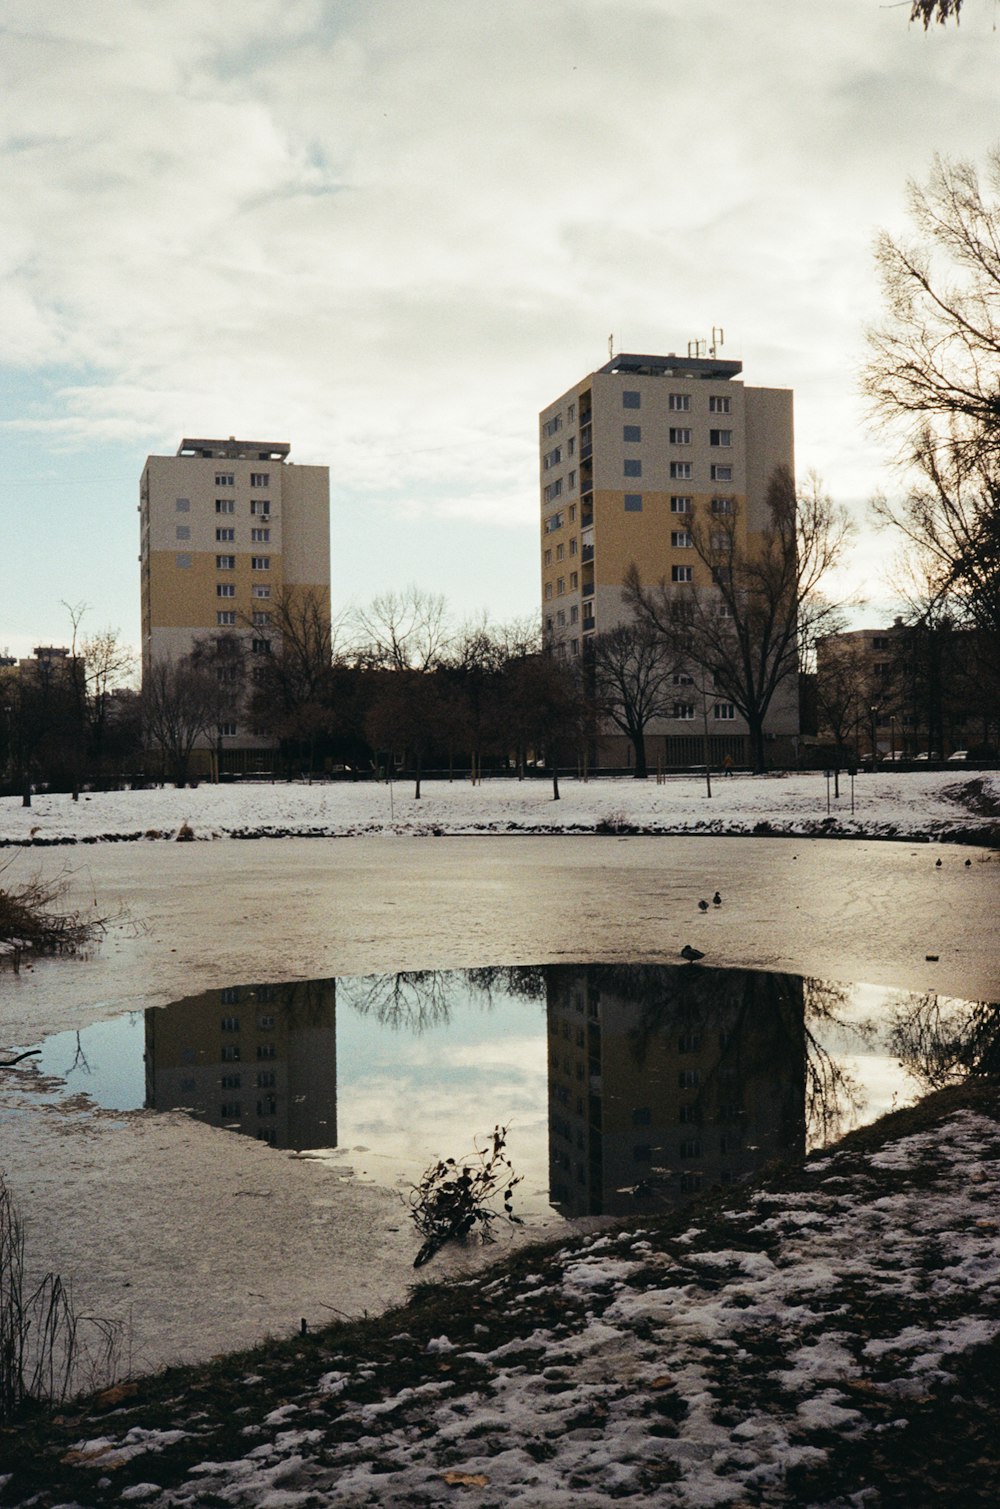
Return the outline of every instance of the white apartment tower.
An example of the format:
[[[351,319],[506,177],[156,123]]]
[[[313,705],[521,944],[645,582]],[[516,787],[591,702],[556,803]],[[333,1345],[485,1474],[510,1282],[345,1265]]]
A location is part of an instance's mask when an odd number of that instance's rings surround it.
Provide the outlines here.
[[[229,439],[183,439],[175,456],[148,456],[140,485],[142,658],[144,671],[160,657],[180,659],[199,641],[210,635],[240,634],[251,655],[269,653],[274,640],[273,607],[279,601],[310,592],[330,611],[329,470],[324,466],[291,464],[289,444]],[[228,725],[220,736],[229,768],[252,768],[254,755],[267,745],[240,726]]]
[[[620,354],[570,387],[539,415],[542,621],[545,641],[563,655],[586,657],[587,639],[628,619],[621,592],[630,564],[637,563],[646,584],[712,585],[691,544],[689,526],[693,515],[732,510],[748,540],[765,525],[767,485],[777,466],[794,470],[792,391],[743,385],[741,361],[697,356]],[[698,763],[705,757],[699,712],[679,685],[674,718],[659,719],[649,730],[655,758],[669,765]],[[712,707],[713,761],[729,753],[738,764],[745,758],[746,728],[730,704]],[[768,732],[788,740],[799,731],[795,685],[787,685],[773,703]],[[599,763],[626,766],[630,757],[627,739],[610,731],[600,740]]]

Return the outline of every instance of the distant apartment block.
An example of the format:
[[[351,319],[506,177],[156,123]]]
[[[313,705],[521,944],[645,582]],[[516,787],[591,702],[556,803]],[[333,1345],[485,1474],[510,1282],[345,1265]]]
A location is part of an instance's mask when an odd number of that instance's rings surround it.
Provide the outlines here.
[[[275,646],[274,606],[285,597],[312,592],[330,612],[329,473],[327,466],[291,464],[288,444],[230,439],[183,439],[175,456],[148,456],[140,486],[142,659],[144,672],[160,657],[181,658],[208,635],[240,635],[250,656],[268,654]],[[229,768],[250,768],[267,745],[238,722],[228,723],[219,734]]]
[[[691,520],[734,515],[742,537],[748,541],[765,526],[767,485],[778,466],[794,470],[793,401],[791,390],[745,386],[739,379],[742,362],[715,358],[621,354],[574,384],[539,415],[542,621],[545,640],[558,654],[586,658],[589,638],[628,619],[621,591],[629,566],[636,562],[648,586],[663,580],[672,594],[712,590],[711,575],[692,547]],[[670,764],[698,763],[704,758],[703,711],[681,675],[671,716],[657,721],[650,729],[652,757]],[[709,709],[713,760],[745,758],[746,728],[731,704],[714,700]],[[796,687],[787,683],[771,707],[769,735],[789,739],[798,733]],[[630,747],[623,735],[607,732],[600,741],[599,763],[627,765]]]

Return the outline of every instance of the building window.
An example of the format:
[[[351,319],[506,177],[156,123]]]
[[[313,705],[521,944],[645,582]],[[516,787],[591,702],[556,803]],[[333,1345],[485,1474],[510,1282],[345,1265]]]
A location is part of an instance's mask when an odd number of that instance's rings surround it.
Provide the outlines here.
[[[218,610],[216,616],[217,626],[235,626],[237,620],[237,616],[235,610]]]
[[[692,498],[689,496],[672,496],[670,502],[671,512],[677,514],[687,514],[691,512],[692,506]]]
[[[250,480],[250,486],[253,488],[268,488],[270,484],[270,473],[251,473]]]
[[[235,585],[231,583],[218,583],[216,589],[217,596],[221,598],[235,598]]]
[[[693,679],[691,675],[686,673],[678,673],[672,676],[672,684],[676,686],[686,686],[693,685]]]
[[[703,1181],[703,1177],[701,1173],[692,1173],[688,1172],[681,1175],[680,1186],[682,1192],[687,1193],[696,1193],[702,1191]]]
[[[643,504],[641,494],[626,493],[624,496],[624,511],[637,512],[642,511]]]
[[[579,580],[579,576],[578,572],[574,571],[570,573],[569,583],[570,583],[570,591],[574,591],[578,589]]]
[[[565,577],[557,577],[556,590],[557,595],[564,595],[565,591]]]
[[[713,497],[711,501],[711,510],[713,514],[722,515],[730,515],[733,511],[733,501],[731,498],[719,497]]]
[[[192,561],[191,555],[186,553],[181,553],[176,555],[175,560],[176,567],[180,569],[187,569],[191,567]]]
[[[270,556],[251,556],[251,562],[252,570],[257,571],[266,571],[270,569]]]
[[[255,543],[270,543],[270,527],[256,527],[251,529],[251,540]]]
[[[682,1104],[679,1108],[678,1121],[682,1124],[698,1124],[700,1119],[698,1113],[696,1105],[690,1104]]]
[[[628,424],[623,426],[623,440],[628,443],[635,443],[641,441],[641,426],[637,425]]]
[[[251,651],[255,654],[269,654],[271,646],[269,639],[263,638],[253,638],[251,641]]]
[[[574,457],[576,450],[576,436],[569,436],[567,443],[567,457]]]
[[[270,625],[272,620],[271,613],[264,611],[254,611],[252,617],[253,625],[261,627]]]
[[[734,703],[729,702],[719,702],[714,705],[713,715],[716,720],[723,721],[734,721],[736,714]]]
[[[642,464],[641,459],[635,458],[629,458],[624,461],[624,476],[632,478],[638,478],[642,476]]]
[[[236,1073],[234,1074],[224,1074],[220,1076],[220,1087],[224,1089],[241,1089],[241,1074]],[[191,1087],[194,1088],[193,1081]]]
[[[266,1043],[257,1045],[256,1056],[259,1061],[276,1058],[276,1046],[272,1043]]]
[[[729,585],[732,581],[732,569],[728,566],[716,566],[712,568],[712,579],[714,584],[719,585]]]
[[[571,538],[569,546],[569,553],[571,557],[577,555],[578,551],[578,542],[576,536]]]
[[[217,514],[226,515],[230,515],[234,513],[235,509],[235,501],[232,499],[217,499],[215,501],[215,510]]]
[[[215,477],[215,486],[218,488],[235,487],[235,474],[232,472],[216,472]]]
[[[639,409],[641,406],[641,396],[639,392],[634,390],[623,390],[622,397],[623,408],[628,409]]]
[[[668,397],[668,410],[675,412],[688,412],[690,409],[690,394],[672,393]]]
[[[562,450],[561,446],[557,446],[543,456],[543,469],[547,470],[561,462],[562,458]]]
[[[693,579],[693,568],[690,566],[674,565],[671,569],[671,581],[676,583],[681,582],[691,582]]]
[[[221,1019],[220,1030],[224,1032],[240,1032],[240,1021],[239,1017],[233,1016],[225,1016]]]
[[[733,479],[733,468],[731,464],[712,464],[710,467],[710,480],[717,482],[731,482]]]
[[[564,516],[562,511],[556,511],[545,523],[545,532],[550,533],[562,527],[564,520]]]
[[[678,1075],[678,1087],[682,1089],[698,1088],[700,1084],[700,1071],[695,1068],[681,1070]]]
[[[569,516],[570,522],[575,522],[576,516],[576,504],[571,504],[569,510]]]
[[[572,605],[570,611],[570,624],[576,624],[579,620],[579,609],[578,605]]]
[[[689,445],[692,441],[692,432],[690,428],[670,427],[669,432],[669,443],[675,445]]]
[[[671,479],[676,480],[690,480],[692,476],[692,464],[689,462],[671,461],[669,467],[669,474]]]
[[[216,555],[216,569],[221,570],[231,570],[235,569],[235,555],[220,555]]]
[[[271,587],[268,585],[255,585],[252,589],[252,595],[254,599],[269,599],[271,595]]]
[[[176,525],[176,538],[183,541],[190,540],[191,536],[190,526],[186,525]]]
[[[542,434],[543,438],[549,438],[561,428],[562,424],[562,420],[561,415],[556,415],[542,424]]]
[[[725,396],[713,396],[709,396],[709,412],[727,414],[731,412],[732,404],[731,397]]]
[[[543,497],[545,502],[549,502],[561,495],[563,488],[563,482],[560,477],[553,482],[545,486],[543,490]]]
[[[552,551],[550,547],[544,550],[544,563],[545,567],[551,566],[552,560]]]
[[[223,1044],[221,1051],[221,1060],[224,1062],[235,1062],[240,1060],[240,1049],[238,1044]]]
[[[729,448],[732,444],[732,431],[728,429],[710,429],[709,433],[710,439],[710,446],[715,447],[724,447]]]
[[[564,610],[559,609],[556,616],[558,627],[565,627],[566,620]]]
[[[240,1119],[241,1115],[241,1106],[240,1102],[224,1102],[220,1108],[220,1115],[222,1119]]]
[[[546,600],[551,600],[553,594],[553,590],[551,582],[545,584],[544,591],[544,596]]]
[[[567,484],[568,490],[574,490],[576,486],[577,474],[575,470],[571,470],[568,474]]]
[[[673,706],[673,715],[674,719],[685,721],[690,721],[694,719],[695,713],[695,709],[694,704],[683,702],[675,702]]]
[[[187,498],[177,498],[175,505],[176,512],[190,512],[190,500]]]
[[[231,526],[226,526],[222,527],[216,527],[215,536],[217,542],[232,542],[235,538],[235,529]]]
[[[681,1159],[699,1158],[701,1155],[701,1148],[700,1141],[696,1139],[690,1138],[681,1142],[679,1146],[679,1155]]]
[[[687,530],[675,530],[671,532],[671,546],[674,548],[690,548],[692,545],[692,536]]]
[[[251,515],[262,517],[270,517],[270,500],[264,499],[252,499],[250,507]]]
[[[223,737],[235,737],[237,733],[237,724],[233,721],[226,721],[219,724],[219,734]]]
[[[561,543],[557,546],[556,555],[556,559],[560,561],[564,559],[565,551],[565,547],[563,543]]]

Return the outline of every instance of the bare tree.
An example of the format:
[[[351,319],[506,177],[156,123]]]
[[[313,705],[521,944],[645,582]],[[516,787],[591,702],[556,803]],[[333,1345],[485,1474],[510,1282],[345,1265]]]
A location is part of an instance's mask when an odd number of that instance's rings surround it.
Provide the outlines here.
[[[142,696],[143,724],[147,740],[160,751],[165,770],[177,786],[184,786],[189,778],[192,753],[199,739],[212,731],[217,716],[218,700],[218,682],[210,672],[193,664],[190,657],[179,659],[163,657],[152,662],[143,677]]]
[[[819,638],[842,627],[843,609],[823,596],[821,586],[854,532],[846,511],[834,504],[814,475],[800,491],[787,468],[778,467],[768,483],[765,521],[761,531],[745,531],[738,502],[728,499],[713,500],[713,512],[693,516],[689,530],[694,550],[711,585],[645,585],[635,563],[628,570],[623,597],[638,619],[661,635],[670,662],[695,669],[719,697],[731,702],[747,722],[754,769],[765,768],[764,724],[775,694],[798,670],[800,655]]]
[[[991,152],[982,178],[973,164],[935,156],[927,185],[909,184],[909,209],[915,235],[907,242],[881,234],[875,252],[882,279],[886,316],[869,335],[870,354],[862,382],[877,422],[900,439],[899,460],[910,480],[902,499],[875,498],[875,517],[901,531],[939,609],[978,631],[995,673],[1000,666],[1000,151]]]
[[[914,445],[953,460],[1000,453],[998,371],[1000,367],[1000,148],[988,156],[984,188],[974,164],[935,156],[927,184],[908,183],[909,214],[916,234],[907,242],[882,232],[876,241],[876,261],[882,282],[886,317],[868,335],[870,353],[862,383],[877,418],[903,434],[903,460],[910,461]]]
[[[353,616],[357,643],[354,652],[362,662],[380,668],[427,671],[438,665],[446,653],[452,636],[448,621],[446,600],[441,594],[428,593],[412,584],[401,592],[391,591],[376,596],[367,607],[356,610]]]
[[[676,668],[661,634],[647,620],[625,623],[594,637],[590,647],[595,711],[608,717],[631,741],[635,759],[634,777],[643,780],[647,775],[645,729],[653,719],[666,713],[672,699],[672,675]]]

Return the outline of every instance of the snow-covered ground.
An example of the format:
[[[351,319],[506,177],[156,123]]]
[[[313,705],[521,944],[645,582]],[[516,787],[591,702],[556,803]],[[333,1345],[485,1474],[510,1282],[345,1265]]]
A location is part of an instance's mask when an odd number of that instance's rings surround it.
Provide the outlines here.
[[[727,1215],[663,1238],[652,1229],[603,1234],[537,1256],[530,1272],[466,1280],[447,1331],[430,1331],[418,1308],[363,1358],[338,1353],[336,1337],[293,1376],[243,1372],[238,1427],[204,1410],[205,1393],[174,1390],[155,1426],[124,1397],[115,1414],[77,1418],[49,1449],[59,1464],[59,1502],[83,1505],[134,1503],[161,1509],[210,1503],[239,1509],[422,1508],[460,1501],[491,1509],[603,1509],[612,1502],[686,1509],[726,1505],[864,1506],[988,1502],[997,1462],[961,1371],[984,1362],[1000,1331],[1000,1223],[1000,1124],[986,1104],[871,1149],[815,1157],[797,1178],[752,1193]],[[27,1505],[12,1474],[3,1502]],[[977,1462],[964,1455],[965,1437],[983,1440]],[[976,1493],[965,1499],[959,1461]]]
[[[913,838],[954,838],[1000,825],[1000,773],[878,771],[840,779],[840,795],[822,773],[713,778],[709,798],[704,777],[680,776],[664,780],[561,778],[558,803],[548,779],[492,778],[476,786],[464,780],[423,782],[421,800],[415,800],[413,782],[250,783],[84,794],[75,802],[67,795],[36,795],[29,809],[17,798],[0,799],[0,843],[17,844],[75,841],[174,839],[185,824],[195,840],[256,836],[333,836],[416,833],[439,834],[624,831],[679,834],[754,833]]]

